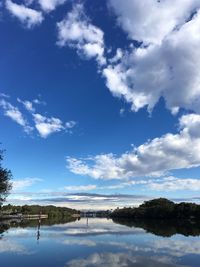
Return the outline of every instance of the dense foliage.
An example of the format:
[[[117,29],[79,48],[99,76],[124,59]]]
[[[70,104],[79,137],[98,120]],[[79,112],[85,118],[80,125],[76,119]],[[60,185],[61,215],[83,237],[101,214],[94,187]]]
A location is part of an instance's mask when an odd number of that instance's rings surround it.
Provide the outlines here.
[[[79,211],[65,207],[58,207],[51,205],[48,206],[32,205],[15,206],[8,204],[10,205],[7,205],[3,206],[1,210],[3,214],[8,214],[12,215],[17,214],[29,215],[42,214],[47,214],[49,218],[53,218],[58,217],[62,218],[65,217],[69,217],[75,214],[79,213]]]
[[[177,204],[164,198],[158,198],[160,199],[155,199],[148,201],[145,202],[137,208],[128,208],[116,209],[111,215],[112,217],[123,218],[132,218],[136,219],[140,218],[159,219],[193,219],[200,218],[200,205],[199,205],[192,203],[188,203],[184,202]]]
[[[0,206],[1,206],[3,202],[8,194],[8,193],[11,188],[11,183],[10,181],[12,177],[12,175],[10,171],[10,170],[3,168],[1,163],[3,159],[3,151],[0,151]]]

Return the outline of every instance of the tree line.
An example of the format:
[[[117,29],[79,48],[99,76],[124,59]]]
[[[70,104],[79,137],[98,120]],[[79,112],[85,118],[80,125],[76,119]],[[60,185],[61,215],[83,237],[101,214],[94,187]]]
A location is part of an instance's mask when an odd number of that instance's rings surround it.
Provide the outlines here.
[[[165,198],[157,198],[159,199],[155,199],[148,201],[146,201],[138,207],[136,208],[130,208],[132,207],[119,209],[114,210],[112,214],[111,213],[111,217],[116,218],[126,218],[139,219],[141,218],[154,219],[199,219],[200,217],[200,205],[193,203],[182,202],[177,204]]]
[[[1,207],[1,213],[4,215],[17,215],[15,214],[30,215],[43,214],[47,214],[49,218],[55,218],[59,217],[61,218],[65,217],[69,217],[75,214],[79,214],[80,212],[74,209],[72,209],[65,207],[58,207],[51,205],[46,206],[34,205],[29,205],[17,206],[9,204]]]

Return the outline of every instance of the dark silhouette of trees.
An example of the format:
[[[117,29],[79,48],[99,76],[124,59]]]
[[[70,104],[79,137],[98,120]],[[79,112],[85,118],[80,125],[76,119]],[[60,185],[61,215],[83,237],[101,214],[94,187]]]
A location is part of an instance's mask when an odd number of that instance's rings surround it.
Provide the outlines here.
[[[10,170],[3,168],[1,162],[2,164],[3,156],[3,152],[4,151],[0,150],[0,207],[7,196],[12,186],[11,182],[10,182],[12,178],[12,175]]]
[[[111,217],[121,218],[146,219],[157,219],[164,220],[162,219],[191,220],[200,219],[200,205],[198,205],[194,203],[188,203],[184,202],[177,204],[167,199],[163,198],[157,198],[159,199],[155,199],[148,201],[145,202],[137,208],[130,208],[116,209],[111,215]]]

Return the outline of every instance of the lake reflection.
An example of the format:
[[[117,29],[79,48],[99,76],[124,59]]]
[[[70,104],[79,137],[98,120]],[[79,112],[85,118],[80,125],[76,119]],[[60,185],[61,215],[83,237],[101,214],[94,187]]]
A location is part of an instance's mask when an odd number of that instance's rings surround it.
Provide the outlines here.
[[[95,266],[99,267],[130,266],[166,267],[185,266],[200,266],[200,242],[198,225],[192,224],[194,227],[189,225],[181,230],[181,224],[175,226],[172,222],[167,224],[161,223],[159,228],[159,222],[137,222],[117,221],[117,223],[107,219],[93,218],[83,219],[71,222],[43,221],[39,228],[37,222],[33,221],[28,223],[3,224],[0,225],[0,267],[7,267],[43,266],[52,267],[84,267]]]

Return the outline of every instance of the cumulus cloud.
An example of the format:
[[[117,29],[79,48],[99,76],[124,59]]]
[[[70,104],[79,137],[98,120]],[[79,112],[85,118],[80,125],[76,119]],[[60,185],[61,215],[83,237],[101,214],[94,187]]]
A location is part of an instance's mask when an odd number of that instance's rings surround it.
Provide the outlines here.
[[[200,147],[200,115],[194,114],[190,114],[181,116],[179,123],[180,131],[176,134],[171,134],[169,133],[159,138],[156,138],[135,148],[131,151],[123,154],[121,156],[117,157],[111,153],[109,154],[100,154],[88,159],[78,159],[70,157],[67,157],[67,166],[72,173],[83,175],[87,175],[96,179],[125,179],[133,177],[150,176],[159,176],[164,174],[170,170],[195,167],[200,166],[200,153],[199,155]]]
[[[17,4],[11,1],[12,0],[7,0],[6,3],[6,7],[9,12],[15,17],[19,19],[27,28],[31,28],[34,26],[41,24],[43,20],[43,17],[41,12],[30,8],[24,5]]]
[[[179,111],[179,107],[200,112],[200,79],[200,52],[198,48],[200,44],[200,35],[199,31],[200,19],[200,2],[195,0],[189,1],[182,1],[178,0],[174,1],[159,1],[149,0],[144,2],[135,0],[131,1],[110,0],[110,4],[117,16],[118,22],[128,34],[130,39],[138,41],[138,47],[133,46],[119,54],[121,58],[119,61],[113,60],[103,71],[103,75],[106,79],[107,86],[113,95],[118,97],[122,97],[132,105],[132,110],[137,112],[140,108],[147,107],[150,112],[162,96],[165,100],[166,106],[175,114]]]
[[[39,3],[43,11],[44,10],[46,12],[48,12],[53,11],[56,7],[65,3],[67,1],[65,0],[38,0]]]
[[[104,51],[104,34],[102,30],[90,23],[90,21],[84,12],[83,4],[78,4],[74,6],[72,11],[67,14],[66,18],[57,24],[58,34],[58,39],[57,44],[62,47],[67,45],[76,49],[82,55],[89,59],[95,57],[100,65],[105,64]]]
[[[176,27],[180,27],[190,18],[190,14],[195,11],[196,8],[200,7],[199,1],[195,0],[188,1],[184,0],[164,1],[148,0],[144,2],[135,0],[126,0],[125,2],[121,0],[109,0],[110,5],[115,13],[117,17],[118,24],[128,33],[130,39],[145,43],[146,44],[152,43],[156,44],[160,44],[165,37],[173,31]]]
[[[68,14],[66,18],[57,24],[58,32],[58,39],[57,44],[61,46],[67,45],[76,49],[79,54],[83,55],[87,58],[96,58],[101,67],[101,72],[106,81],[106,85],[114,96],[125,99],[131,106],[133,111],[137,111],[142,108],[147,107],[150,113],[161,97],[165,100],[167,108],[171,110],[172,114],[177,114],[180,108],[200,112],[200,59],[200,52],[198,48],[200,44],[200,35],[199,31],[200,17],[200,3],[196,0],[186,1],[175,0],[171,4],[171,1],[162,1],[148,0],[144,2],[133,0],[122,1],[109,0],[109,4],[116,15],[118,23],[128,35],[131,43],[130,47],[127,49],[118,48],[114,57],[106,59],[104,55],[105,53],[104,34],[101,29],[91,24],[88,18],[84,13],[83,6],[80,4],[75,5],[72,11]],[[137,46],[134,45],[137,40]]]
[[[0,106],[4,111],[4,115],[10,118],[17,123],[22,126],[24,130],[26,133],[30,133],[33,129],[28,123],[19,109],[3,99],[1,99],[0,102]]]
[[[24,179],[14,180],[12,183],[12,189],[13,191],[22,190],[28,187],[30,187],[34,184],[38,182],[40,182],[44,180],[37,178],[26,178]]]

